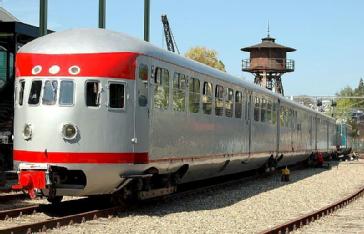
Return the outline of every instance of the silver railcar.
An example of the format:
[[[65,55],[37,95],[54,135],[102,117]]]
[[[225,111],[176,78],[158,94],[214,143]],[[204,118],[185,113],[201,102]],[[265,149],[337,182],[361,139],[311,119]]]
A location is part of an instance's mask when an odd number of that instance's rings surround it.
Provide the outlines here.
[[[15,97],[14,152],[14,162],[19,175],[19,182],[13,189],[25,189],[33,196],[40,194],[48,196],[53,201],[63,195],[86,196],[105,194],[118,194],[127,190],[137,191],[144,196],[149,196],[148,191],[158,190],[162,193],[171,192],[176,184],[261,168],[267,168],[290,164],[307,159],[310,154],[317,152],[329,153],[335,149],[336,133],[335,120],[243,80],[156,47],[150,44],[123,34],[100,29],[78,29],[54,33],[35,40],[21,48],[17,56],[17,71]]]

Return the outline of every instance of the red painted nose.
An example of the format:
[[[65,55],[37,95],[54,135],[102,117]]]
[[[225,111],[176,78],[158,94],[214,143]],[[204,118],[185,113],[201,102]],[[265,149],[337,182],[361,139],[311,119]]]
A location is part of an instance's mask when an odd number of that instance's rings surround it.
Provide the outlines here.
[[[23,174],[25,175],[21,175],[19,180],[20,186],[21,184],[23,188],[26,189],[33,188],[33,183],[32,178],[30,174]]]

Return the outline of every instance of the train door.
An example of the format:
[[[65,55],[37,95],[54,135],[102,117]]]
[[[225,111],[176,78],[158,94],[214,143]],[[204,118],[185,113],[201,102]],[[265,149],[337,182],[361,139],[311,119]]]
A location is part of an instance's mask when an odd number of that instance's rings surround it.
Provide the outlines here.
[[[134,137],[132,141],[134,144],[134,152],[148,152],[149,144],[149,108],[150,104],[149,89],[149,78],[151,75],[150,58],[140,57],[138,59],[135,83],[134,96]]]
[[[280,104],[280,99],[278,99],[277,103],[274,104],[274,110],[276,110],[275,115],[276,113],[276,124],[277,128],[276,143],[276,152],[277,156],[279,154],[280,146],[281,132],[280,134],[281,124],[280,118],[281,112],[280,114],[281,109]]]
[[[309,130],[310,147],[310,149],[313,149],[313,136],[314,138],[313,133],[313,118],[311,115],[309,118],[310,125]]]
[[[329,122],[328,120],[324,121],[326,122],[326,149],[328,153],[329,150],[329,146],[330,138],[329,135],[330,137],[329,132],[330,127]]]
[[[317,150],[318,148],[318,127],[319,129],[318,119],[316,115],[314,118],[314,142],[315,148],[313,149]]]
[[[252,93],[248,91],[246,91],[245,94],[246,105],[245,106],[245,125],[244,127],[249,130],[248,131],[247,134],[243,134],[245,135],[245,142],[247,142],[249,156],[249,158],[251,154],[252,136],[252,120],[251,122],[252,116]]]

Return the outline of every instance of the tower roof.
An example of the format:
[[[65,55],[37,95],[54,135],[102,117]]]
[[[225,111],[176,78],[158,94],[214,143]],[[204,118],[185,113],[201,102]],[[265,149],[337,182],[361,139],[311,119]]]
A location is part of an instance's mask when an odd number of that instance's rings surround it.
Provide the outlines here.
[[[283,50],[287,52],[291,52],[296,51],[296,49],[289,47],[284,46],[277,43],[275,43],[275,38],[273,38],[268,35],[267,37],[263,38],[262,37],[262,42],[260,43],[249,47],[241,48],[241,50],[246,52],[250,52],[254,50],[263,49],[278,49]]]
[[[19,21],[18,19],[9,12],[4,9],[3,7],[0,7],[0,22],[12,22]]]

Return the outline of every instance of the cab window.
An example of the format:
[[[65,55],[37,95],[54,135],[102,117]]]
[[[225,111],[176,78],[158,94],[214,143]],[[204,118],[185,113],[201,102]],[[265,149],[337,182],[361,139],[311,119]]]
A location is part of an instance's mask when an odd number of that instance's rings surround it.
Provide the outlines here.
[[[32,81],[32,83],[29,97],[28,102],[28,104],[33,105],[37,105],[39,103],[41,91],[42,83],[42,81],[38,80],[34,80],[36,81]]]
[[[74,101],[74,85],[73,81],[67,80],[62,80],[60,83],[60,91],[59,104],[62,106],[73,105]]]
[[[86,84],[86,104],[87,106],[96,107],[100,105],[100,85],[98,81],[88,81]]]
[[[53,105],[56,103],[58,86],[58,81],[54,80],[46,80],[44,84],[43,91],[42,104],[45,105]]]
[[[109,88],[109,106],[110,108],[119,109],[123,109],[125,105],[125,88],[124,84],[118,83],[110,83]]]
[[[21,107],[23,104],[24,94],[25,82],[26,81],[22,80],[18,83],[20,84],[18,97],[19,99],[18,98],[18,103]]]

